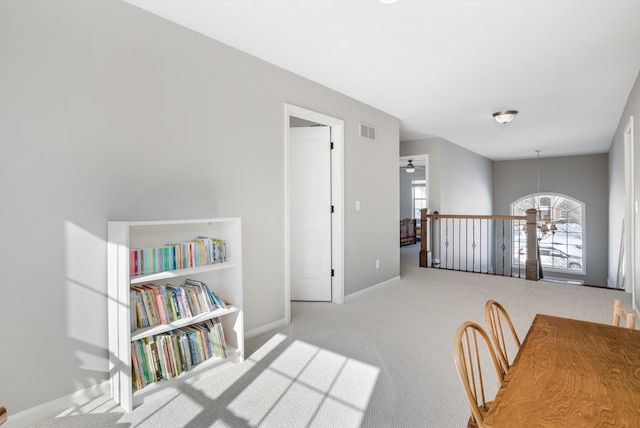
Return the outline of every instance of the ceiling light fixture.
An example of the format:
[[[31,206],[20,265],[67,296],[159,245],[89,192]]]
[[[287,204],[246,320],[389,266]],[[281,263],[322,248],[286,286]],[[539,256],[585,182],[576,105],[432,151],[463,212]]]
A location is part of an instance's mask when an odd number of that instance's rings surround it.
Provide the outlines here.
[[[509,123],[514,120],[519,111],[516,110],[504,110],[506,111],[501,111],[493,113],[493,115],[492,115],[497,122],[501,124],[505,125]]]
[[[409,160],[407,166],[405,168],[406,172],[409,173],[414,173],[415,171],[415,167],[412,163],[412,160]]]
[[[381,2],[379,3],[388,4],[393,4],[397,2],[399,0],[378,0]]]

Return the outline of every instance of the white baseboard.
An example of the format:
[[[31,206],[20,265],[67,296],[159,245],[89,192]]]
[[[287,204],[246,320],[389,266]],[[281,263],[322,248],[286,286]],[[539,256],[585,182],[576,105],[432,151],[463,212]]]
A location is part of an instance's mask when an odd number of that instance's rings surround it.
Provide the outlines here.
[[[104,382],[82,390],[80,390],[68,395],[36,406],[14,414],[11,413],[11,409],[7,408],[8,416],[7,422],[1,428],[18,428],[31,425],[43,419],[54,416],[74,406],[80,406],[88,401],[110,393],[110,381],[104,381]]]
[[[373,289],[390,283],[397,280],[401,279],[400,275],[395,277],[387,280],[377,284],[371,286],[361,290],[357,291],[346,296],[345,297],[345,301],[350,300],[363,293],[365,293]]]
[[[286,319],[282,318],[281,320],[276,321],[245,332],[245,340],[249,339],[279,328],[286,326]]]
[[[250,339],[260,335],[277,329],[286,326],[286,319],[284,318],[279,320],[259,327],[245,332],[245,339]],[[371,290],[376,287],[382,286],[394,281],[402,279],[399,275],[395,277],[353,293],[347,296],[345,296],[345,300],[351,299],[360,294]]]

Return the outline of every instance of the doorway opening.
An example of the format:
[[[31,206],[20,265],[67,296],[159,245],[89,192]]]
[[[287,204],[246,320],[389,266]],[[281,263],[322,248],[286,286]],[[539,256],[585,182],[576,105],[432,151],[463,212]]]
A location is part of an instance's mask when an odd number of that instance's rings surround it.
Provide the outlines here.
[[[421,229],[420,210],[429,207],[429,176],[428,153],[421,155],[400,156],[399,161],[400,205],[399,209],[400,219],[416,219],[416,224],[415,230],[416,238],[416,242],[420,240]],[[410,164],[412,168],[408,169],[406,168]]]
[[[291,215],[296,212],[299,201],[293,194],[299,183],[300,177],[296,176],[297,160],[293,148],[292,124],[306,126],[323,126],[331,128],[331,140],[334,148],[330,151],[331,165],[326,179],[330,181],[331,203],[326,207],[327,211],[332,209],[330,230],[331,266],[332,273],[331,282],[331,303],[344,303],[344,190],[344,164],[343,160],[344,146],[344,121],[300,107],[285,103],[285,151],[285,246],[285,320],[288,325],[291,320],[291,290],[293,269],[299,266],[292,266],[292,242],[295,224]]]

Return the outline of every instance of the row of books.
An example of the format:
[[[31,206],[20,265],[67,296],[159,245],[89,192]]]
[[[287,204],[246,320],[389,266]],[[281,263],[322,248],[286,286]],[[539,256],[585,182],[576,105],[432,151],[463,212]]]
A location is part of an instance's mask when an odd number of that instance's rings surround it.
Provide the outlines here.
[[[140,390],[152,383],[165,379],[171,379],[189,370],[194,366],[204,361],[214,357],[222,359],[227,358],[227,351],[223,328],[218,318],[214,318],[206,321],[135,341],[131,343],[132,361],[132,381],[134,390]]]
[[[186,279],[182,285],[178,286],[169,284],[159,285],[148,283],[130,286],[130,326],[132,332],[142,328],[152,327],[157,325],[168,324],[176,320],[193,317],[203,313],[209,312],[227,307],[227,303],[219,296],[209,288],[207,284],[199,280]]]
[[[200,236],[190,241],[166,245],[161,247],[141,248],[135,248],[130,250],[130,275],[135,276],[173,270],[210,265],[227,261],[227,245],[225,240]]]

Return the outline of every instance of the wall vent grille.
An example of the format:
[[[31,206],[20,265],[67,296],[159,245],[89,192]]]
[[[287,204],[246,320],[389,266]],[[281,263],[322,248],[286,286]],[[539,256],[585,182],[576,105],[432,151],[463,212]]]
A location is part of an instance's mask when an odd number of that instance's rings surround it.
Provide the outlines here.
[[[376,132],[375,127],[372,126],[362,122],[360,122],[360,137],[363,138],[370,140],[375,141],[376,137]]]

